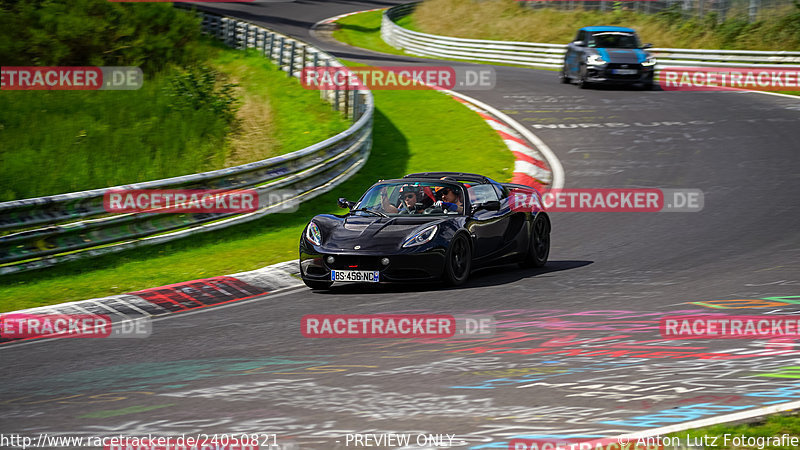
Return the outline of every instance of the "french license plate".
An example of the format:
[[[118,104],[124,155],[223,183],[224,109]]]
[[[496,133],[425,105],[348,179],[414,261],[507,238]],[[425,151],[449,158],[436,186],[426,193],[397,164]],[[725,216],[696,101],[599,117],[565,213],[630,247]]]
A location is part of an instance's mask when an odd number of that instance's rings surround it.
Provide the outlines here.
[[[637,69],[614,69],[611,71],[615,74],[620,75],[633,75],[637,73]]]
[[[340,282],[379,282],[379,271],[353,271],[331,270],[331,281]]]

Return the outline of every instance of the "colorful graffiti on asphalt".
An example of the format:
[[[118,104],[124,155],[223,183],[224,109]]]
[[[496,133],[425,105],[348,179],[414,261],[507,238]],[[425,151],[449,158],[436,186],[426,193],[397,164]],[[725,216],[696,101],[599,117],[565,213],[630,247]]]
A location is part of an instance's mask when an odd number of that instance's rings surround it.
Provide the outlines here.
[[[46,423],[50,414],[89,410],[106,419],[80,422],[64,434],[147,433],[176,434],[194,432],[268,432],[291,437],[311,449],[326,444],[348,432],[448,432],[447,427],[469,422],[471,432],[457,436],[469,448],[499,448],[515,437],[537,435],[605,436],[666,425],[800,399],[800,350],[791,339],[713,342],[706,340],[669,340],[659,336],[659,320],[667,315],[722,314],[722,309],[800,310],[800,296],[688,302],[672,311],[523,309],[455,311],[460,314],[494,316],[497,333],[492,337],[349,342],[324,355],[315,354],[253,358],[216,358],[118,365],[53,375],[46,380],[22,379],[0,388],[0,416],[6,424],[25,423],[25,430],[59,433]],[[210,419],[178,417],[170,408],[148,410],[145,416],[125,412],[140,404],[198,402],[222,406]],[[417,310],[391,312],[450,313],[454,311]],[[415,430],[395,430],[400,419]],[[307,418],[310,411],[321,413],[325,420]],[[431,429],[431,419],[436,418],[438,429]],[[354,427],[351,423],[368,423],[367,427]],[[546,405],[538,399],[552,399]],[[238,415],[229,411],[248,411]]]

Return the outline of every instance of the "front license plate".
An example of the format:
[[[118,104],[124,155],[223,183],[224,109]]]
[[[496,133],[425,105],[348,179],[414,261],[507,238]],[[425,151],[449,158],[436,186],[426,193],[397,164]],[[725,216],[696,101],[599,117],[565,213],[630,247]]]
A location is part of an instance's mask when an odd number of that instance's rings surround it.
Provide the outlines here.
[[[340,282],[379,282],[379,271],[353,271],[331,270],[331,281]]]
[[[613,68],[612,73],[619,75],[633,75],[637,73],[637,69],[614,69]]]

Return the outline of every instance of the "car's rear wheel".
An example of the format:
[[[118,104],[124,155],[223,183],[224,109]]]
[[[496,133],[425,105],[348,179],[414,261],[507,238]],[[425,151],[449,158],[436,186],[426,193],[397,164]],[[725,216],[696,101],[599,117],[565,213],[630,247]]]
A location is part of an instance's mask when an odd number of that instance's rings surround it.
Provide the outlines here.
[[[456,286],[461,285],[466,282],[469,276],[471,268],[471,264],[472,250],[469,242],[463,234],[458,234],[452,241],[447,251],[444,271],[443,276],[443,280],[447,285]]]
[[[310,288],[316,290],[327,290],[332,286],[333,282],[329,281],[325,281],[313,280],[303,279],[303,282]]]
[[[551,225],[548,216],[543,213],[539,213],[536,217],[533,223],[529,243],[528,253],[525,260],[522,264],[525,267],[541,267],[545,265],[549,257],[550,243],[550,235]]]

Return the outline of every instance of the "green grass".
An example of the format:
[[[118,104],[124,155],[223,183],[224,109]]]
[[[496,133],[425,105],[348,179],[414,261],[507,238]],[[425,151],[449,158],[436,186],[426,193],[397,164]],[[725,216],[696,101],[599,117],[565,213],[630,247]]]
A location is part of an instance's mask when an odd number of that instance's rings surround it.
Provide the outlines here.
[[[301,149],[333,136],[349,127],[349,122],[340,114],[332,110],[329,104],[321,100],[319,91],[303,89],[296,79],[289,77],[266,59],[252,50],[246,53],[236,50],[225,50],[214,59],[213,63],[240,85],[242,98],[247,99],[239,111],[240,129],[233,135],[225,166],[242,164]]]
[[[244,101],[240,113],[241,125],[233,135],[227,123],[209,110],[174,110],[163,90],[175,68],[145,79],[143,87],[136,91],[2,91],[0,98],[0,201],[4,201],[98,188],[195,173],[258,160],[299,149],[329,137],[347,128],[346,122],[319,98],[318,92],[306,90],[274,68],[263,58],[233,50],[226,50],[207,44],[208,63],[241,84],[238,94]]]
[[[776,415],[770,416],[759,422],[751,424],[729,425],[722,424],[703,428],[670,434],[669,437],[680,437],[684,442],[688,435],[690,444],[696,442],[701,443],[704,437],[708,436],[708,444],[712,442],[711,437],[717,437],[714,449],[754,448],[792,450],[798,446],[785,446],[775,445],[734,447],[732,440],[734,436],[756,437],[779,437],[784,434],[800,438],[800,416],[795,415]],[[731,435],[726,445],[724,438],[726,434]]]
[[[458,62],[475,63],[474,60],[451,58],[432,57],[421,55],[414,55],[388,45],[381,37],[380,30],[382,10],[355,14],[341,19],[337,23],[341,27],[332,34],[334,38],[349,45],[377,52],[431,59],[445,59]],[[413,14],[399,19],[396,23],[405,28],[416,31],[420,31],[413,20]],[[490,63],[494,65],[531,68],[526,65],[503,63]],[[556,70],[558,69],[538,68],[542,70]]]
[[[167,97],[158,95],[166,83],[166,76],[145,79],[144,87],[137,91],[3,91],[0,97],[0,201],[70,192],[179,175],[210,169],[222,165],[225,155],[224,139],[228,131],[226,121],[216,118],[209,110],[169,111]]]
[[[381,20],[384,10],[378,10],[356,14],[339,19],[336,23],[339,27],[333,33],[334,38],[349,45],[363,48],[383,53],[399,55],[408,55],[404,51],[394,48],[383,41],[380,34]]]
[[[719,22],[716,16],[710,14],[700,18],[693,16],[685,19],[678,6],[657,14],[645,14],[626,9],[610,10],[606,12],[577,10],[567,11],[552,9],[528,9],[515,0],[464,1],[460,0],[425,0],[412,15],[412,29],[427,33],[466,38],[553,43],[568,43],[573,39],[578,28],[590,25],[621,25],[637,29],[643,41],[652,43],[657,47],[770,50],[797,50],[800,46],[800,6],[787,6],[779,8],[764,8],[758,20],[752,23],[748,22],[745,8],[731,9],[725,21]]]
[[[300,233],[311,217],[319,213],[341,212],[336,206],[337,197],[358,198],[376,179],[398,177],[410,172],[447,170],[479,172],[499,180],[509,180],[513,169],[513,157],[496,133],[475,113],[440,92],[427,91],[378,91],[374,92],[377,108],[374,120],[374,142],[371,156],[360,172],[331,192],[302,204],[297,212],[289,214],[275,214],[254,222],[161,245],[67,264],[43,271],[23,273],[0,278],[0,312],[127,292],[161,285],[255,269],[270,264],[296,258]]]

